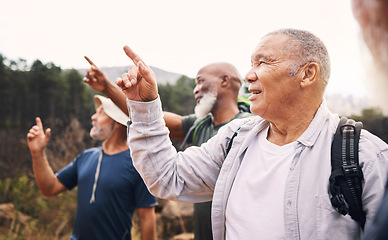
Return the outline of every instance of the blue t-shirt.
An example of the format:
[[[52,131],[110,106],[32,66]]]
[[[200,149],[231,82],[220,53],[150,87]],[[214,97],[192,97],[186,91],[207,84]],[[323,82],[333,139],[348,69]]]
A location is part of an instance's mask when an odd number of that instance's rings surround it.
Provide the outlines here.
[[[151,207],[157,204],[155,197],[150,194],[142,179],[134,167],[130,155],[130,150],[112,155],[103,154],[95,195],[95,203],[90,203],[97,165],[101,147],[86,150],[79,154],[74,161],[57,173],[58,180],[69,190],[78,185],[77,210],[73,232],[71,239],[126,239],[130,240],[133,214],[136,208]]]

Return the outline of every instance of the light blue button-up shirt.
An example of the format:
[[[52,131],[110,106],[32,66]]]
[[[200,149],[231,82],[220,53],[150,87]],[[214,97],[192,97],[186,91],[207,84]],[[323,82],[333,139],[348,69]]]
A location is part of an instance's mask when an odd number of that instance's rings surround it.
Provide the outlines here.
[[[228,199],[234,180],[245,154],[246,150],[254,136],[270,124],[259,117],[232,121],[219,130],[218,134],[200,147],[191,147],[182,152],[177,153],[168,137],[169,131],[165,126],[160,99],[150,102],[138,102],[127,100],[131,115],[132,123],[129,128],[129,143],[134,164],[148,186],[151,193],[160,198],[192,202],[200,202],[213,200],[212,209],[212,218],[213,236],[215,240],[225,240],[225,212]],[[352,240],[360,238],[361,232],[358,224],[347,215],[343,216],[336,212],[330,203],[329,188],[329,178],[331,171],[331,165],[330,156],[332,139],[339,121],[339,117],[329,111],[324,100],[307,130],[298,138],[295,151],[295,155],[288,173],[286,186],[284,194],[284,220],[286,239],[331,239]],[[359,149],[360,166],[362,167],[365,181],[362,199],[367,216],[366,229],[371,222],[382,197],[388,169],[388,145],[378,138],[367,131],[363,130],[361,134]],[[232,147],[226,157],[227,144],[238,128],[238,135],[234,138]]]

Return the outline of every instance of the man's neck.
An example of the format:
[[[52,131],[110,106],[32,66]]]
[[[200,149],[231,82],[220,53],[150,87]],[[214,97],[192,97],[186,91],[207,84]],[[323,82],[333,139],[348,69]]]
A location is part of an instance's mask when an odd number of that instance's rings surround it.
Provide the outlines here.
[[[267,138],[267,140],[277,145],[282,146],[289,143],[296,141],[306,130],[310,124],[313,120],[317,109],[310,111],[305,110],[300,112],[296,111],[288,116],[282,117],[280,121],[270,121],[270,126]]]
[[[234,118],[239,112],[238,108],[236,103],[232,103],[230,104],[223,104],[223,106],[221,107],[217,107],[212,110],[213,120],[215,126],[228,122]]]
[[[116,154],[124,151],[128,149],[128,146],[125,140],[125,139],[119,132],[117,128],[116,129],[112,135],[113,136],[111,136],[103,142],[102,146],[104,153],[112,155],[112,154]]]

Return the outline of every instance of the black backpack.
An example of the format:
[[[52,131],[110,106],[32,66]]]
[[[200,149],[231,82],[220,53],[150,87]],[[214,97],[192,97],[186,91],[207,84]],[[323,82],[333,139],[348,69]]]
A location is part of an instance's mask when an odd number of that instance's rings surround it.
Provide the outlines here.
[[[362,182],[364,181],[362,169],[359,165],[359,158],[358,154],[360,134],[362,127],[362,123],[342,117],[337,128],[332,144],[331,157],[331,163],[332,169],[330,179],[329,178],[330,184],[331,202],[336,211],[344,215],[349,214],[351,218],[358,222],[363,230],[364,228],[366,219],[366,215],[363,210],[362,197]]]
[[[331,202],[336,211],[343,215],[349,214],[351,218],[358,222],[363,230],[364,228],[366,219],[366,215],[363,210],[362,201],[362,183],[364,180],[362,170],[359,164],[358,149],[360,134],[362,127],[362,123],[342,117],[337,128],[332,144],[331,153],[331,164],[332,168],[331,175],[329,179],[330,184]],[[235,132],[227,145],[226,154],[228,154],[231,148],[234,137],[236,137],[240,128],[235,131]]]

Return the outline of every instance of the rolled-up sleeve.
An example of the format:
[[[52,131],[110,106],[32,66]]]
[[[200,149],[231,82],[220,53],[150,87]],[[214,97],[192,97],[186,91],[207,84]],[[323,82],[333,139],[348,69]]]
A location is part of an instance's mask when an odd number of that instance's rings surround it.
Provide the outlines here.
[[[201,147],[191,147],[182,152],[178,153],[172,144],[169,138],[169,132],[164,122],[160,99],[149,102],[140,102],[127,100],[127,104],[130,112],[132,122],[129,126],[128,135],[128,141],[135,167],[142,177],[150,191],[155,197],[191,202],[211,201],[215,184],[224,158],[222,141],[213,138]]]

